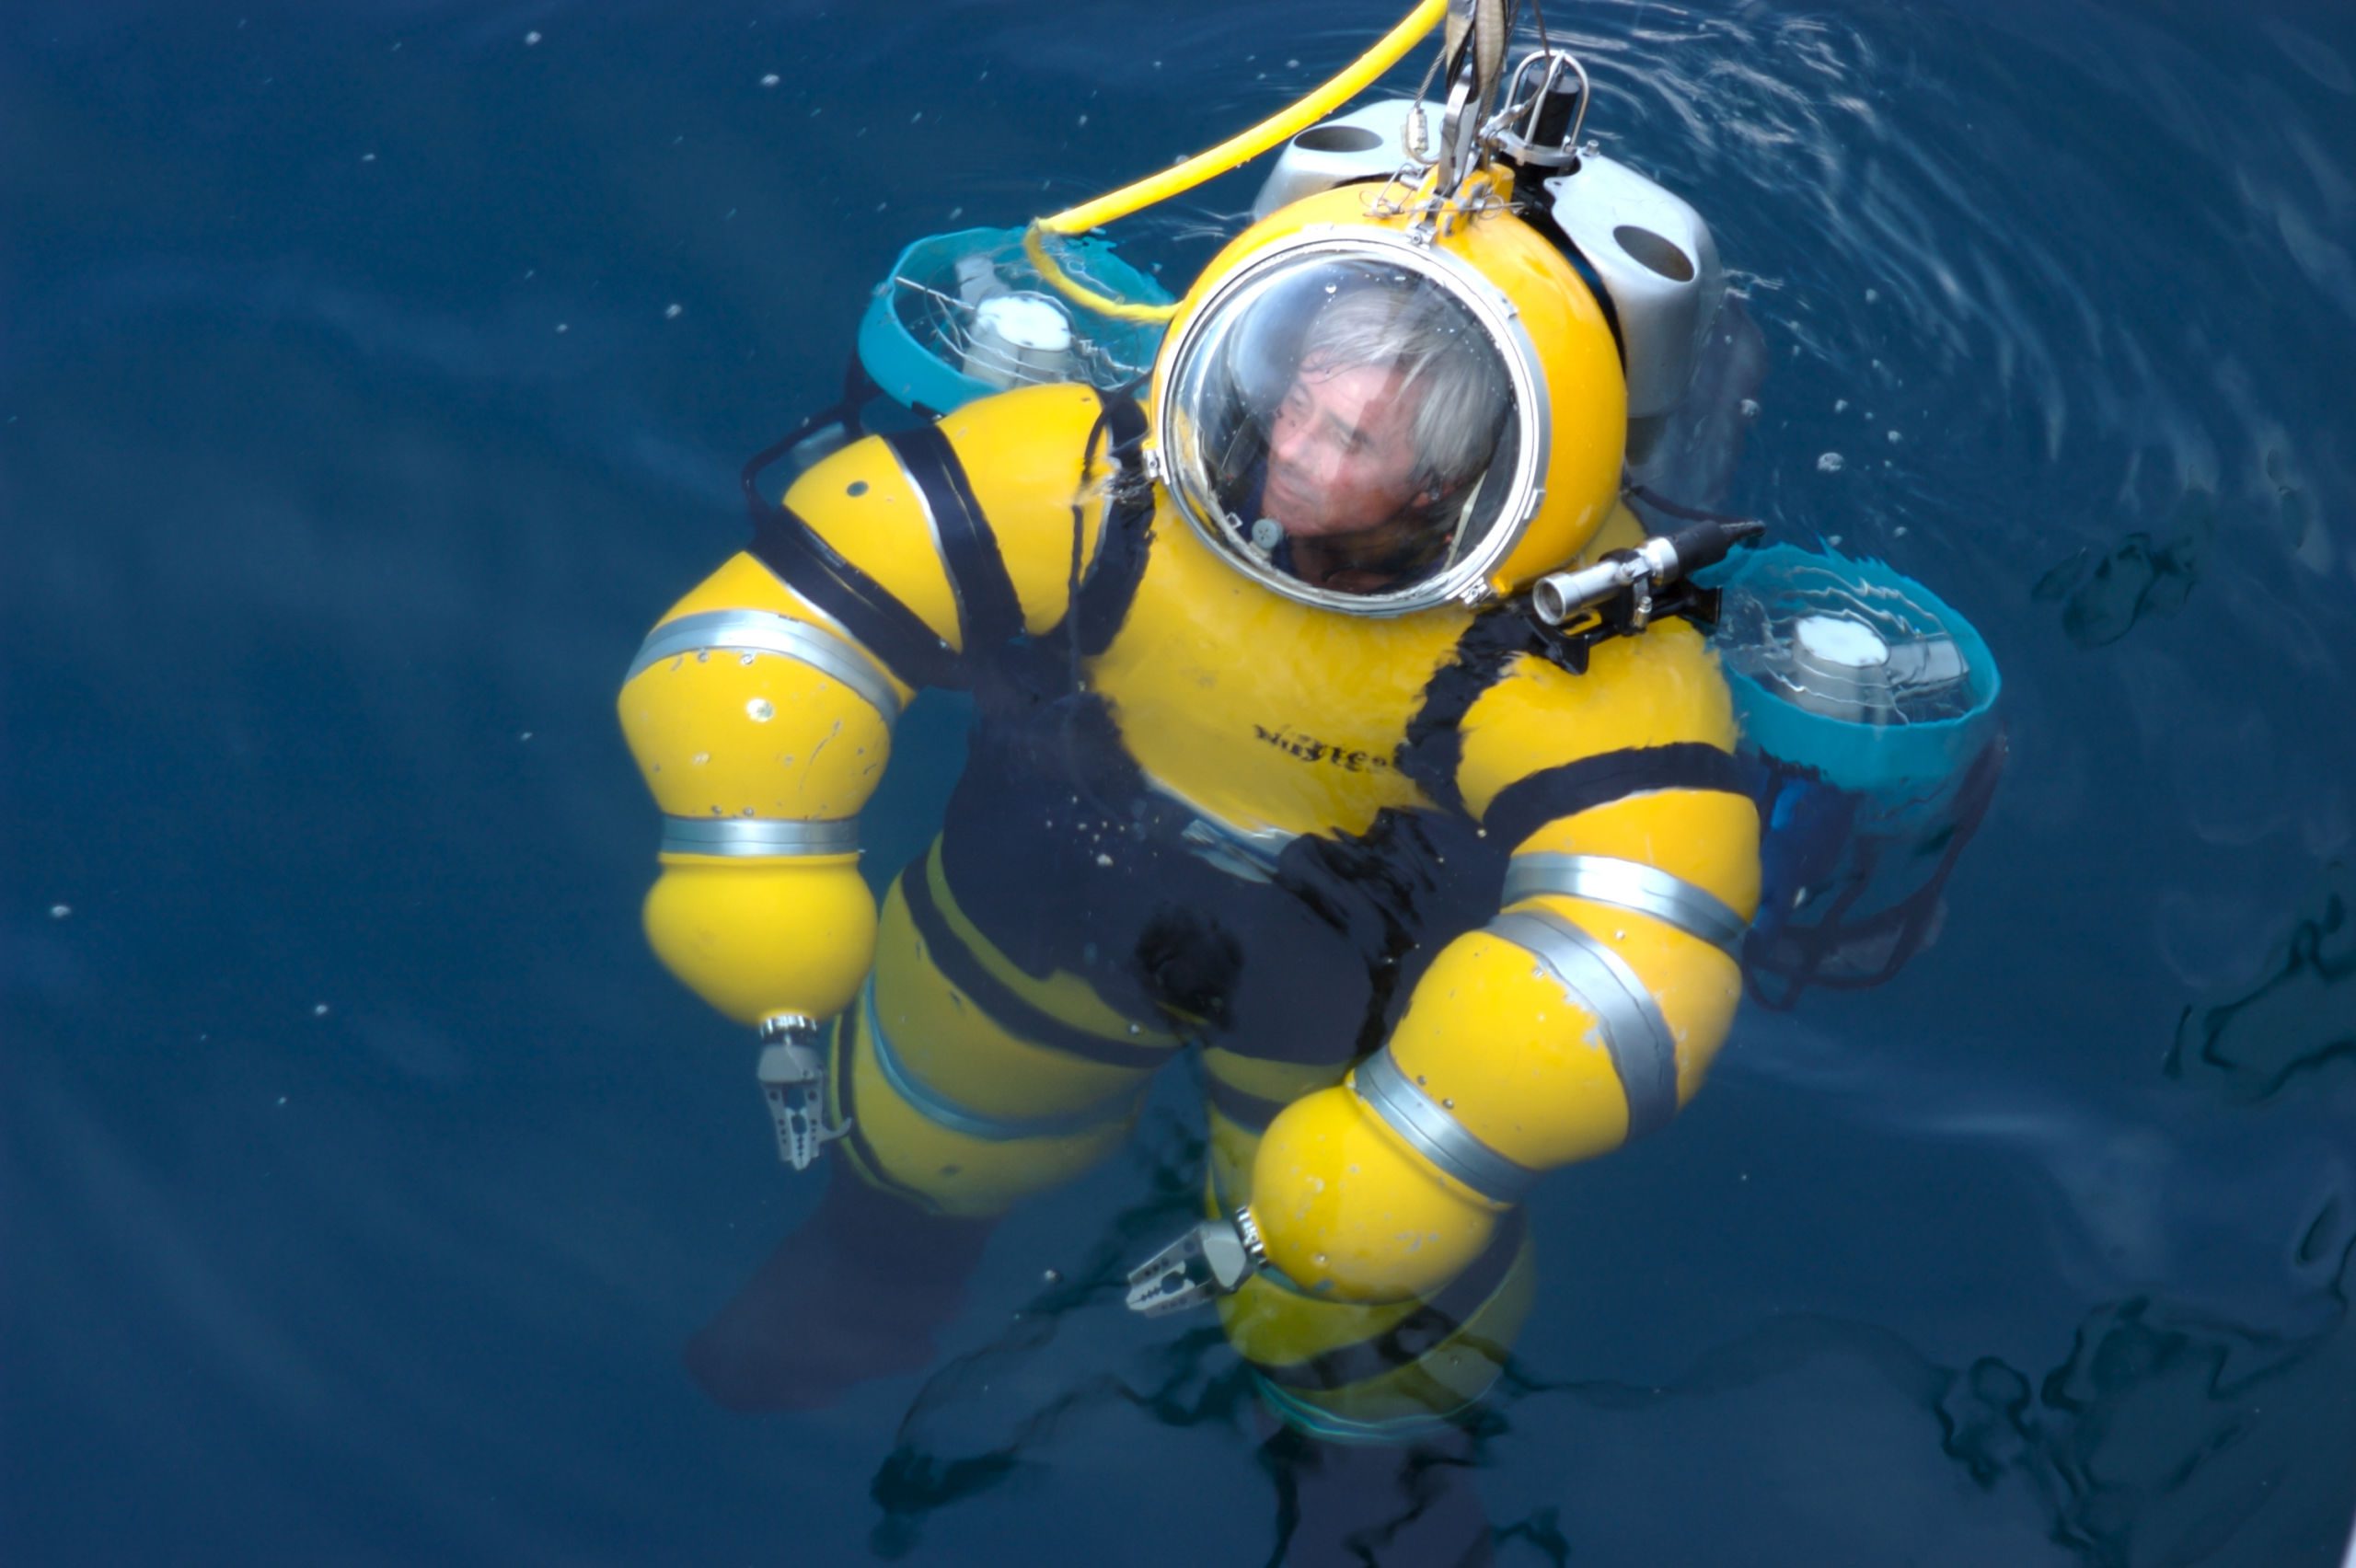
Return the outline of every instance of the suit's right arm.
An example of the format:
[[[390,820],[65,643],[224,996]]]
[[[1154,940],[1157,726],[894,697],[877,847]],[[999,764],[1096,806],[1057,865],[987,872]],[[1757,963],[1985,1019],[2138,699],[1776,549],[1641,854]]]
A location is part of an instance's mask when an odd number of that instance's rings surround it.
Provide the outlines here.
[[[857,817],[881,780],[897,713],[921,686],[959,684],[964,653],[1052,628],[1068,611],[1075,541],[1092,559],[1102,521],[1096,507],[1074,508],[1098,400],[1090,389],[1060,386],[1008,394],[964,408],[936,426],[857,442],[820,462],[796,482],[770,526],[662,617],[631,665],[618,699],[624,734],[664,816],[660,873],[643,909],[649,942],[673,974],[725,1015],[748,1026],[782,1013],[825,1020],[850,1002],[872,961],[876,908],[858,869]]]

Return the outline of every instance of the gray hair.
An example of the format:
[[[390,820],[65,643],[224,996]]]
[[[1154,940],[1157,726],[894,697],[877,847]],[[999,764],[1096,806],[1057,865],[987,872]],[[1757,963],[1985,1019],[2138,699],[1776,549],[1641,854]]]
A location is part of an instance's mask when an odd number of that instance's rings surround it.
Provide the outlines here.
[[[1369,284],[1347,289],[1319,310],[1303,337],[1299,364],[1302,372],[1348,370],[1369,365],[1402,372],[1401,396],[1420,391],[1410,427],[1417,484],[1444,498],[1478,476],[1494,454],[1509,405],[1509,390],[1491,343],[1466,314],[1426,283],[1412,290]]]

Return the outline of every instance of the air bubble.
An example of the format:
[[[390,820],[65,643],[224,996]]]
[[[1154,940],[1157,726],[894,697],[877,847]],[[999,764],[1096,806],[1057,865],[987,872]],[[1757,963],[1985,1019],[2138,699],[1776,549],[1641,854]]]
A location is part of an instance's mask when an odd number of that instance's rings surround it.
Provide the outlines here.
[[[748,717],[756,722],[767,722],[774,717],[775,711],[774,707],[768,699],[756,698],[747,702],[746,710]]]
[[[1842,470],[1845,463],[1845,459],[1841,453],[1829,451],[1819,455],[1817,461],[1817,467],[1821,473],[1836,473]]]

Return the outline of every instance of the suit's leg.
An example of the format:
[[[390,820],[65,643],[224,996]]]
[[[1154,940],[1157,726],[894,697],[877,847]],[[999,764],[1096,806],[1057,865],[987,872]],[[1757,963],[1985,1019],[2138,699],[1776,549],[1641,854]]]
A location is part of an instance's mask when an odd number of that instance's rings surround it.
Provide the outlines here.
[[[997,1216],[1024,1196],[1076,1176],[1116,1147],[1130,1127],[1147,1077],[1182,1044],[1163,1029],[1122,1018],[1074,974],[1059,971],[1039,980],[1016,969],[966,917],[941,873],[938,847],[897,880],[883,909],[872,981],[833,1031],[830,1113],[851,1132],[830,1148],[829,1186],[814,1218],[778,1249],[754,1278],[688,1345],[687,1361],[695,1378],[720,1402],[736,1409],[806,1409],[828,1402],[855,1383],[928,1364],[933,1332],[953,1315]]]

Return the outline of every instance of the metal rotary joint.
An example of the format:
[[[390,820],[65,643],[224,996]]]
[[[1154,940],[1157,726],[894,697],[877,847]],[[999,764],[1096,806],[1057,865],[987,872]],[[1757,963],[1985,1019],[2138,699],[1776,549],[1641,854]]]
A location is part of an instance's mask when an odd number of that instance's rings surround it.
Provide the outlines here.
[[[763,1047],[756,1071],[774,1125],[780,1159],[800,1172],[817,1161],[824,1145],[848,1134],[850,1124],[826,1124],[826,1057],[817,1020],[802,1014],[776,1014],[763,1020],[757,1033]]]

